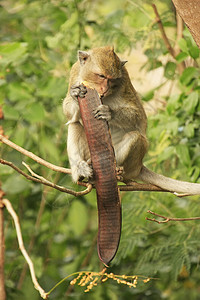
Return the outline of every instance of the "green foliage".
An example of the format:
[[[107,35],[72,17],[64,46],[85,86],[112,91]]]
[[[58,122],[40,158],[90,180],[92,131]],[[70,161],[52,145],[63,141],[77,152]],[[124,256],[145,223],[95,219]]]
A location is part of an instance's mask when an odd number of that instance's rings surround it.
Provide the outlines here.
[[[63,166],[68,166],[66,147],[66,133],[65,120],[62,113],[62,100],[66,95],[70,67],[75,60],[77,50],[108,44],[113,44],[118,52],[123,52],[142,45],[147,61],[143,68],[148,71],[163,68],[165,83],[175,82],[180,90],[175,94],[170,93],[165,97],[166,109],[149,118],[148,135],[151,147],[144,163],[151,169],[174,178],[196,182],[200,182],[200,138],[199,127],[200,111],[199,50],[186,29],[183,37],[178,42],[180,50],[175,59],[169,55],[155,19],[151,5],[152,1],[124,1],[120,0],[104,1],[63,0],[42,1],[8,0],[1,2],[0,11],[1,40],[0,47],[0,104],[3,108],[4,118],[2,124],[6,135],[19,145],[53,163]],[[144,285],[139,284],[133,289],[110,282],[98,286],[87,295],[87,299],[171,299],[199,299],[199,240],[200,226],[197,222],[157,224],[145,220],[148,208],[166,216],[181,217],[198,216],[199,210],[198,197],[176,199],[172,194],[162,193],[129,192],[122,193],[123,223],[121,243],[116,257],[113,262],[111,271],[116,274],[136,275],[144,275],[157,278]],[[63,278],[84,268],[90,271],[101,271],[96,251],[97,219],[97,211],[94,191],[86,196],[76,199],[70,195],[65,194],[26,180],[7,166],[0,166],[0,173],[3,189],[19,215],[25,244],[31,254],[37,269],[37,275],[42,286],[47,291]],[[10,218],[5,211],[6,264],[5,270],[8,299],[39,299],[38,293],[34,290],[28,271],[23,278],[24,259],[19,252],[14,229]],[[39,165],[8,147],[1,144],[1,156],[22,168],[21,161],[25,160],[35,172],[56,183],[71,188],[80,189],[71,182],[70,176],[56,173]],[[155,0],[165,30],[173,47],[176,43],[176,20],[170,1]],[[68,281],[61,285],[51,294],[50,299],[66,299],[66,292],[70,298],[82,299],[86,296],[80,287],[76,286],[72,292]],[[160,85],[143,96],[145,101],[150,101],[161,87]],[[179,67],[182,62],[186,65],[180,74]]]

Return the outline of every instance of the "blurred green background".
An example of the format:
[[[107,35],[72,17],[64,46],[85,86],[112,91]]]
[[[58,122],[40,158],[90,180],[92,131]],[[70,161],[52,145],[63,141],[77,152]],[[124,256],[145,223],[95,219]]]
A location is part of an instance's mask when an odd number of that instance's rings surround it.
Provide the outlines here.
[[[132,0],[125,1],[119,0],[73,0],[63,1],[7,0],[0,3],[0,104],[3,108],[4,118],[1,122],[5,134],[15,143],[57,165],[68,167],[66,144],[67,129],[62,111],[62,101],[67,91],[70,68],[76,60],[77,50],[106,45],[114,45],[116,51],[123,58],[128,57],[127,67],[146,107],[153,107],[153,113],[148,111],[148,137],[150,141],[150,148],[144,164],[159,173],[175,178],[199,183],[200,165],[200,102],[199,51],[188,30],[184,28],[182,37],[177,41],[177,24],[176,13],[170,0],[154,0],[171,45],[178,50],[176,58],[171,57],[167,50],[155,19],[154,12],[151,5],[152,1]],[[159,225],[145,220],[148,209],[169,217],[181,217],[200,216],[199,196],[177,198],[169,193],[121,192],[123,216],[123,225],[120,247],[110,269],[112,273],[131,275],[138,274],[157,278],[145,284],[138,284],[136,288],[120,285],[110,280],[94,288],[90,293],[84,294],[84,288],[77,286],[71,289],[67,280],[50,295],[50,299],[94,299],[98,300],[137,299],[171,299],[200,299],[200,275],[199,271],[200,229],[199,221],[181,222],[173,222]],[[58,281],[74,272],[82,270],[100,271],[102,266],[99,262],[96,249],[97,221],[97,212],[95,190],[83,197],[76,198],[27,180],[10,168],[1,164],[0,171],[2,187],[20,218],[25,246],[28,250],[35,265],[38,279],[45,291],[50,290]],[[5,268],[7,299],[40,299],[38,292],[34,289],[24,260],[18,248],[14,226],[5,209],[5,232],[6,254]],[[11,161],[23,170],[22,161],[28,163],[34,171],[54,182],[78,190],[82,189],[72,183],[69,175],[56,173],[40,165],[5,145],[0,145],[1,157]],[[180,72],[180,63],[184,66]]]

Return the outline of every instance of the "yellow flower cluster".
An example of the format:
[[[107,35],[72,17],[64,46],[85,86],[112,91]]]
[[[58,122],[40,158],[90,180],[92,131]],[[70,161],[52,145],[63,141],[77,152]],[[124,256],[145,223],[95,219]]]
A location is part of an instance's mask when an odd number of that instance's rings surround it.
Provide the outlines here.
[[[86,286],[85,292],[89,292],[94,286],[97,286],[98,282],[104,282],[108,280],[109,279],[111,279],[115,281],[119,284],[124,284],[130,287],[136,287],[138,280],[138,276],[134,275],[133,276],[121,275],[116,275],[112,273],[105,273],[106,268],[105,270],[104,268],[101,272],[94,272],[84,271],[79,273],[77,277],[73,279],[69,284],[74,285],[78,282],[79,287],[80,286]],[[146,283],[151,280],[149,279],[151,278],[147,278],[142,281]]]

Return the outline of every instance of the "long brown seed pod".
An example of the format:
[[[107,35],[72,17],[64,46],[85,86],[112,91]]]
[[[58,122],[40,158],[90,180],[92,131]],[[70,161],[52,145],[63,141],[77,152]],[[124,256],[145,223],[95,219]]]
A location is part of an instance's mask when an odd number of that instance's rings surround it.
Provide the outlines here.
[[[97,92],[93,89],[87,87],[87,92],[84,98],[78,98],[79,102],[80,110],[83,123],[89,147],[94,175],[95,184],[97,196],[98,212],[98,239],[97,244],[99,259],[106,265],[113,259],[117,251],[120,239],[121,229],[121,206],[118,187],[117,188],[116,169],[116,164],[113,146],[112,147],[111,137],[107,121],[95,119],[94,114],[94,110],[101,104],[102,104]]]

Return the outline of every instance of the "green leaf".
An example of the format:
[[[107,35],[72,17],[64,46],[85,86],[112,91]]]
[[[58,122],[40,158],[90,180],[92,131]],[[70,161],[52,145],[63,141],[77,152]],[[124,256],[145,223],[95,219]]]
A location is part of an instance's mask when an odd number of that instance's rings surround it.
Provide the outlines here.
[[[188,57],[188,53],[184,52],[180,52],[176,57],[177,62],[179,62],[179,63],[183,61]]]
[[[61,77],[62,78],[51,77],[50,79],[49,77],[47,84],[41,88],[40,89],[38,92],[38,95],[43,97],[54,98],[58,99],[62,97],[66,94],[67,90],[66,79]]]
[[[73,201],[72,205],[71,205],[68,217],[68,221],[71,226],[72,230],[73,231],[75,235],[79,236],[83,233],[86,228],[88,221],[88,213],[86,207],[82,202],[78,201],[74,200],[76,201]]]
[[[55,142],[55,137],[53,137],[53,140],[51,136],[45,133],[44,133],[39,137],[40,139],[40,150],[42,154],[42,157],[48,159],[48,160],[52,160],[56,163],[58,164],[60,160],[59,151],[58,147]]]
[[[175,150],[174,146],[170,146],[166,148],[165,148],[163,152],[159,154],[158,159],[158,163],[162,163],[160,162],[165,161],[169,158],[174,154],[174,150]]]
[[[174,114],[172,113],[180,107],[180,95],[172,95],[169,99],[167,103],[167,112],[170,114],[168,115]]]
[[[186,136],[186,137],[190,138],[194,136],[195,127],[196,127],[194,124],[191,123],[187,124],[184,128],[184,133]]]
[[[142,98],[143,101],[148,101],[152,99],[153,99],[155,91],[154,89],[152,90],[151,90],[145,94]]]
[[[164,76],[169,79],[173,79],[173,77],[175,73],[176,68],[176,64],[172,62],[167,62],[166,67],[165,65]]]
[[[45,118],[45,111],[43,105],[40,103],[32,103],[27,107],[26,111],[23,112],[23,118],[30,122],[39,122],[44,120]]]
[[[189,114],[193,114],[195,111],[195,109],[197,105],[199,100],[198,97],[199,99],[198,92],[196,91],[192,92],[184,101],[184,106],[185,112],[186,110]]]
[[[52,49],[57,47],[62,39],[64,38],[64,34],[63,34],[59,32],[59,34],[58,32],[55,36],[51,37],[53,36],[47,36],[45,39],[49,48],[53,48]]]
[[[178,42],[178,44],[180,48],[183,52],[188,52],[188,50],[187,43],[185,39],[181,38]]]
[[[195,182],[197,181],[200,175],[200,168],[198,166],[194,166],[190,168],[188,173],[191,178],[192,181]]]
[[[179,123],[179,120],[175,118],[171,118],[171,120],[169,120],[169,123],[166,123],[167,129],[173,133],[173,135],[177,135]]]
[[[13,107],[12,106],[4,105],[3,107],[3,111],[5,119],[6,120],[18,120],[19,118],[19,114],[17,110]]]
[[[9,84],[8,89],[8,95],[10,100],[13,101],[19,101],[32,99],[33,97],[30,91],[27,87],[22,84],[24,83],[13,82],[15,83]]]
[[[180,144],[176,146],[176,153],[182,163],[188,167],[188,165],[189,167],[191,162],[190,159],[189,151],[187,145]]]
[[[192,58],[197,59],[199,57],[199,53],[200,51],[198,47],[196,46],[191,46],[189,50],[189,53]]]
[[[23,192],[25,190],[30,186],[30,184],[27,180],[20,176],[19,175],[13,174],[4,182],[3,181],[2,187],[3,191],[10,194],[19,194]]]
[[[188,85],[193,78],[195,77],[197,70],[195,67],[189,67],[185,69],[182,74],[180,78],[180,82],[184,85]]]
[[[27,48],[28,44],[26,43],[12,42],[14,43],[8,43],[1,45],[0,46],[0,54],[1,58],[0,61],[0,65],[6,66],[11,63],[15,63],[24,56],[27,51]]]

